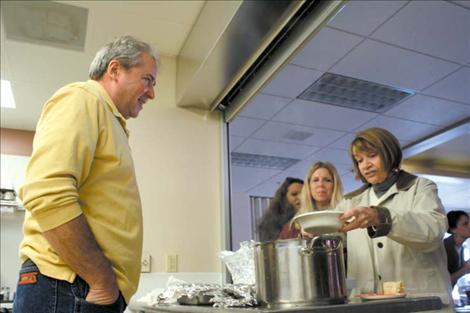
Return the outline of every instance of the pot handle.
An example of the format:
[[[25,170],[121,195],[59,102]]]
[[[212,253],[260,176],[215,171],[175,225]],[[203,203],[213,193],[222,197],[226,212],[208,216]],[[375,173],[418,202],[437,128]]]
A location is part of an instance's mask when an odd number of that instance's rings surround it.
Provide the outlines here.
[[[300,253],[305,256],[309,256],[313,254],[314,254],[314,248],[313,246],[315,241],[321,237],[320,235],[313,237],[308,244],[300,249]],[[323,249],[324,248],[328,248],[327,252],[331,252],[337,250],[341,247],[341,245],[337,245],[339,246],[333,248],[329,247],[326,246],[322,244]]]
[[[314,252],[313,245],[316,239],[320,237],[321,236],[315,236],[308,242],[307,246],[303,247],[300,249],[300,253],[305,256],[309,256],[313,254]]]

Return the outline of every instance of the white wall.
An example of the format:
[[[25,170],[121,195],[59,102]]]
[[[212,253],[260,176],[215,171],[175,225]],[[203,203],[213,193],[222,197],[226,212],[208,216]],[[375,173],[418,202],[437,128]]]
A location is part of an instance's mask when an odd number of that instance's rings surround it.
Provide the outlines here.
[[[139,117],[129,121],[130,139],[143,206],[144,224],[144,251],[149,252],[152,257],[152,272],[165,272],[165,254],[178,254],[179,272],[221,272],[221,264],[218,255],[221,249],[222,222],[221,217],[222,208],[221,153],[221,118],[218,112],[210,113],[205,111],[189,110],[176,107],[175,98],[175,80],[176,64],[175,59],[163,57],[157,78],[156,93],[156,100],[146,104]]]
[[[22,228],[24,216],[24,212],[5,212],[3,209],[1,213],[0,244],[0,283],[2,287],[10,287],[11,291],[15,290],[21,262],[18,256],[18,247],[22,238]],[[24,177],[27,164],[30,158],[22,156],[16,156],[3,154],[0,156],[1,170],[1,179],[0,183],[2,188],[14,188],[17,192],[19,187],[24,181]]]

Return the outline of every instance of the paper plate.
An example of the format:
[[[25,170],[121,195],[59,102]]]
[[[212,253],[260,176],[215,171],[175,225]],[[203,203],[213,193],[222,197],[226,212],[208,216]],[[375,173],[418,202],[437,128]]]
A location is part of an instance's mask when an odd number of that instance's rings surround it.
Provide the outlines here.
[[[401,293],[397,294],[387,294],[389,295],[381,294],[362,294],[358,296],[363,300],[369,301],[372,300],[382,300],[389,299],[404,298],[406,295],[406,293]]]
[[[333,233],[338,232],[338,230],[342,225],[339,220],[339,216],[341,216],[343,212],[335,211],[317,211],[311,212],[304,213],[294,217],[294,222],[298,223],[305,231],[318,235],[329,233]]]

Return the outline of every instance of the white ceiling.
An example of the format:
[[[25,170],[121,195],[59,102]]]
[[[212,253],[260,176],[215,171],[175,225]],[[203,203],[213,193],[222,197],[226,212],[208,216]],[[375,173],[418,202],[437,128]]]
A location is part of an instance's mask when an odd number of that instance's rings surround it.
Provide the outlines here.
[[[296,158],[302,161],[284,171],[232,166],[232,187],[234,191],[261,196],[272,196],[280,183],[287,176],[303,178],[309,166],[317,160],[330,160],[336,165],[342,177],[346,192],[361,185],[353,178],[347,149],[357,130],[375,126],[387,128],[397,136],[403,146],[427,136],[443,128],[470,116],[470,1],[350,1],[290,62],[243,110],[230,125],[230,151]],[[301,100],[296,97],[325,72],[330,72],[409,90],[416,94],[381,114]],[[448,210],[457,208],[470,210],[470,179],[455,179],[446,183],[437,180],[440,195]],[[312,136],[303,141],[285,139],[286,134],[293,131],[312,132]]]
[[[285,176],[303,177],[309,165],[316,160],[330,160],[338,167],[347,191],[357,186],[350,171],[351,166],[346,150],[356,130],[377,125],[387,127],[398,136],[402,144],[407,144],[470,115],[470,11],[470,1],[354,1],[349,3],[282,71],[243,111],[230,126],[232,151],[302,158],[300,162],[284,172],[273,170],[233,167],[233,191],[272,196],[278,184]],[[16,109],[1,109],[1,128],[34,130],[43,104],[56,89],[70,82],[87,79],[88,67],[97,49],[105,43],[122,34],[133,35],[156,46],[162,55],[173,57],[178,55],[205,1],[59,1],[64,3],[89,9],[85,50],[81,52],[10,40],[6,38],[2,23],[1,34],[1,78],[12,82],[17,105]],[[414,91],[416,95],[381,115],[295,99],[301,92],[326,71],[382,83]],[[470,209],[470,182],[466,180],[451,184],[439,184],[440,192],[446,191],[448,195],[445,199],[448,208],[457,205]],[[285,134],[294,130],[315,133],[303,142],[281,139]]]
[[[17,129],[34,130],[44,102],[61,86],[74,81],[82,81],[88,79],[88,67],[98,49],[108,42],[121,35],[132,35],[155,46],[161,55],[172,57],[177,57],[205,2],[206,1],[55,1],[89,9],[88,15],[86,41],[84,51],[67,50],[53,47],[10,40],[5,36],[3,22],[1,29],[1,79],[7,79],[11,81],[17,107],[16,109],[1,109],[1,127]]]

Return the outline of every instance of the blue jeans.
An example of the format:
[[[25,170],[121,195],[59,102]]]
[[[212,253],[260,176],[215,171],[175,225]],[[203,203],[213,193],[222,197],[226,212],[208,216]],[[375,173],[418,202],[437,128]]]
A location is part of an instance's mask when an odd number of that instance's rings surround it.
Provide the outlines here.
[[[13,307],[13,312],[18,313],[122,313],[126,307],[126,303],[121,293],[116,302],[110,305],[99,305],[90,303],[84,300],[89,290],[89,286],[84,280],[77,276],[73,283],[48,277],[43,275],[39,272],[38,268],[30,259],[24,262],[20,271],[20,275]]]

